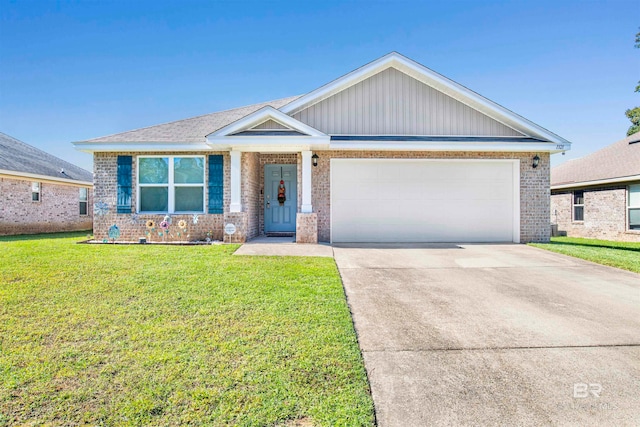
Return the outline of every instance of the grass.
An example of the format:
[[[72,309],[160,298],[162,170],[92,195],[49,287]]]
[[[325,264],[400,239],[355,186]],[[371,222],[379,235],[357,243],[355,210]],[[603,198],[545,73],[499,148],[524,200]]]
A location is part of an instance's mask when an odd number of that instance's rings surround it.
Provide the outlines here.
[[[0,239],[0,425],[176,425],[239,426],[298,425],[373,425],[373,408],[366,375],[337,269],[332,259],[314,258],[231,256],[237,246],[75,245],[86,237],[86,232]]]
[[[597,263],[640,273],[640,242],[618,242],[602,240],[578,238],[566,237],[552,237],[549,244],[531,243],[530,245],[555,252],[576,257]]]

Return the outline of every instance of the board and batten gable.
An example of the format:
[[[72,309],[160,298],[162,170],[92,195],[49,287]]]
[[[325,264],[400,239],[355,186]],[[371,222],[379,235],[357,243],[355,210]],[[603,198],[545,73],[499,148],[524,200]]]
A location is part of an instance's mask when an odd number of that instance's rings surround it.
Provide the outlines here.
[[[473,136],[523,136],[523,134],[439,91],[394,68],[390,67],[293,115],[294,118],[327,134],[334,135],[450,135]]]

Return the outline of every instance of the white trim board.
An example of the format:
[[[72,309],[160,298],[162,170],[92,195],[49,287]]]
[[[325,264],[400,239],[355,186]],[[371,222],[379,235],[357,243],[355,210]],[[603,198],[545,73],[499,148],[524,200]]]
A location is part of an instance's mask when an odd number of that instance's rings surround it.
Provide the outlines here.
[[[272,120],[292,130],[297,131],[310,137],[327,137],[326,134],[270,106],[266,106],[218,130],[207,135],[207,141],[217,140],[218,137],[230,136],[233,134],[250,129],[268,120]]]
[[[167,142],[143,142],[145,143],[133,142],[103,143],[86,142],[75,142],[73,144],[77,150],[90,153],[97,152],[168,152],[203,151],[212,151],[211,146],[203,142],[165,143]]]
[[[597,180],[589,181],[585,181],[570,183],[553,185],[549,188],[552,190],[557,190],[564,189],[585,187],[602,185],[628,182],[632,183],[634,181],[640,181],[640,175],[632,175],[632,176],[613,178]]]
[[[59,178],[53,177],[46,175],[36,174],[24,172],[20,172],[5,170],[0,169],[0,177],[5,177],[10,179],[27,180],[45,182],[49,182],[63,184],[69,184],[74,186],[83,187],[93,187],[93,182],[82,181],[65,178]]]

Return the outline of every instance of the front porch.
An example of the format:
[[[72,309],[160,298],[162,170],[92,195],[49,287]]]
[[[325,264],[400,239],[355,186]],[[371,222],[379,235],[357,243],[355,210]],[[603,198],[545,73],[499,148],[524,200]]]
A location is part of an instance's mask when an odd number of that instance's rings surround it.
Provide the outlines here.
[[[234,255],[247,256],[281,256],[324,257],[333,257],[333,248],[329,243],[309,244],[302,245],[298,244],[290,237],[271,237],[259,236],[243,244],[239,249],[234,252]]]
[[[295,243],[318,243],[318,235],[317,214],[313,212],[312,197],[312,184],[313,153],[309,150],[301,150],[297,152],[253,152],[234,150],[229,152],[230,164],[230,198],[229,211],[224,213],[224,243],[242,243],[271,232],[295,235]],[[280,187],[285,196],[283,200],[278,200],[278,191]]]

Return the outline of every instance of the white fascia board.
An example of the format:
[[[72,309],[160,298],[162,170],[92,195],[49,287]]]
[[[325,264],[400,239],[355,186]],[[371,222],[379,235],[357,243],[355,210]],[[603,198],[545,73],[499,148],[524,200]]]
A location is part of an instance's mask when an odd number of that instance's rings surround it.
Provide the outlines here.
[[[324,133],[306,124],[301,122],[286,114],[270,106],[266,106],[218,130],[208,135],[207,139],[224,136],[228,136],[238,132],[252,128],[270,119],[280,123],[285,126],[291,129],[310,136],[318,137],[327,136]]]
[[[330,149],[335,150],[369,150],[374,151],[378,150],[387,151],[391,150],[404,151],[478,151],[501,152],[542,152],[557,153],[565,150],[558,149],[556,143],[511,143],[499,142],[491,143],[483,142],[479,143],[469,142],[428,142],[386,141],[382,142],[378,141],[335,141],[330,143]]]
[[[374,75],[388,68],[393,67],[473,108],[515,130],[529,136],[536,137],[564,146],[563,150],[570,148],[570,142],[515,113],[424,66],[396,52],[392,52],[320,88],[313,91],[282,107],[280,111],[292,115]]]
[[[169,143],[163,142],[149,142],[139,143],[135,142],[113,143],[102,143],[80,142],[73,143],[76,150],[90,153],[97,152],[165,152],[188,151],[210,151],[211,147],[204,142]]]
[[[295,153],[303,151],[313,150],[312,146],[308,145],[251,145],[249,146],[229,146],[228,149],[230,151],[251,152],[268,153]]]
[[[620,183],[627,182],[640,181],[640,175],[633,175],[631,176],[614,178],[597,180],[576,182],[556,185],[553,185],[549,188],[552,190],[556,190],[573,188],[594,186],[601,185]]]
[[[76,180],[65,178],[59,178],[46,175],[36,174],[25,172],[20,172],[0,169],[0,176],[9,178],[18,179],[28,178],[30,180],[34,180],[48,182],[62,183],[67,184],[71,184],[75,186],[86,187],[93,187],[93,183],[91,182]]]
[[[221,150],[234,150],[250,152],[265,152],[269,151],[274,152],[290,152],[320,148],[327,149],[330,147],[330,137],[326,136],[322,137],[296,136],[281,137],[273,136],[227,136],[213,137],[211,136],[207,138],[209,145],[208,149]]]

